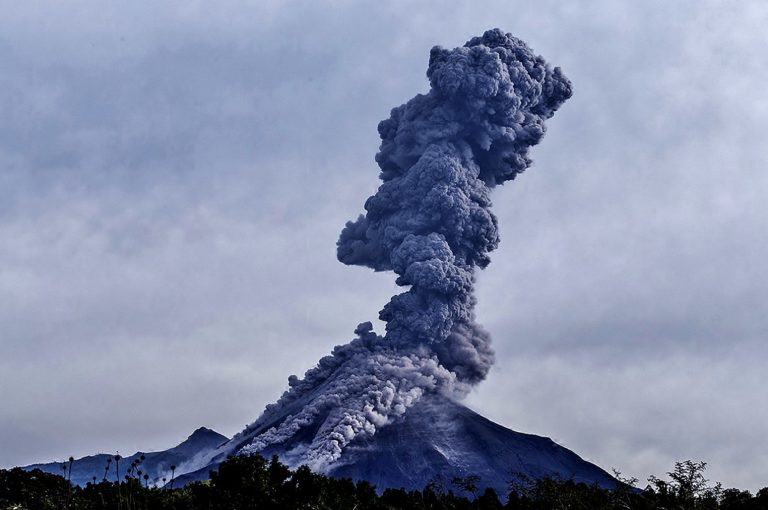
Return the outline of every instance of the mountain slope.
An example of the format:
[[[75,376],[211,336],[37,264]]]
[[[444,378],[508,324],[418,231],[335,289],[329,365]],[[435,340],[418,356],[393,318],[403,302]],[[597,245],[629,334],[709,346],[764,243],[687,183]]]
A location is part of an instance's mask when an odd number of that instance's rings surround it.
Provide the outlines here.
[[[124,477],[132,462],[139,460],[143,454],[145,458],[138,469],[149,475],[149,483],[162,485],[162,477],[170,479],[172,464],[183,470],[184,465],[194,461],[198,457],[228,441],[227,437],[207,428],[201,427],[195,431],[184,441],[175,447],[159,452],[139,452],[119,460],[120,479]],[[117,475],[117,467],[114,459],[108,465],[108,459],[113,459],[114,454],[98,454],[77,459],[73,462],[71,480],[74,484],[83,486],[95,478],[97,482],[105,478],[114,481]],[[68,466],[68,462],[52,462],[25,466],[24,469],[31,470],[37,468],[45,472],[67,476],[66,472],[61,466]]]
[[[391,488],[421,489],[430,482],[450,489],[452,477],[480,476],[479,488],[492,487],[500,494],[507,494],[510,481],[519,475],[534,478],[551,476],[613,488],[616,482],[608,473],[548,438],[514,431],[488,420],[465,406],[441,396],[431,395],[423,398],[398,421],[380,429],[371,437],[351,443],[344,451],[341,457],[325,474],[335,477],[369,481],[379,489]],[[210,429],[200,428],[178,445],[165,451],[144,453],[140,452],[120,460],[120,478],[124,476],[131,463],[144,455],[140,470],[150,476],[150,483],[160,485],[171,476],[170,465],[177,465],[175,486],[206,479],[228,455],[236,454],[255,437],[279,422],[302,405],[298,401],[295,406],[289,406],[276,416],[242,432],[230,440]],[[294,434],[286,443],[271,446],[260,453],[265,456],[277,455],[288,465],[296,467],[298,455],[313,438],[313,426]],[[110,454],[100,454],[75,460],[72,469],[72,483],[84,485],[95,477],[98,482],[104,477]],[[25,466],[28,470],[39,468],[49,473],[64,474],[61,462]],[[117,474],[113,460],[106,475],[107,479],[114,480]]]
[[[379,487],[404,487],[408,489],[422,488],[430,482],[442,483],[447,489],[452,477],[480,476],[479,487],[492,487],[502,494],[507,494],[510,481],[519,473],[532,478],[551,476],[613,488],[616,482],[609,474],[548,438],[516,432],[494,423],[464,406],[445,399],[432,399],[415,406],[401,423],[382,429],[370,440],[349,449],[341,459],[345,462],[329,472],[333,476],[367,480]]]
[[[616,480],[601,468],[582,459],[571,451],[544,437],[512,431],[485,418],[466,407],[444,397],[426,396],[407,412],[402,420],[380,429],[367,440],[354,442],[349,445],[338,462],[327,472],[330,476],[369,480],[379,489],[404,487],[408,489],[421,489],[431,481],[449,488],[452,477],[480,476],[480,488],[491,487],[505,495],[515,472],[535,479],[548,475],[613,488]],[[269,423],[241,434],[207,455],[209,460],[203,465],[178,477],[179,484],[208,478],[208,471],[216,468],[228,455],[236,453],[254,437],[276,422],[271,419]],[[298,433],[287,442],[278,446],[272,446],[262,452],[264,456],[277,455],[285,462],[294,467],[296,455],[312,438],[311,430],[304,434]]]

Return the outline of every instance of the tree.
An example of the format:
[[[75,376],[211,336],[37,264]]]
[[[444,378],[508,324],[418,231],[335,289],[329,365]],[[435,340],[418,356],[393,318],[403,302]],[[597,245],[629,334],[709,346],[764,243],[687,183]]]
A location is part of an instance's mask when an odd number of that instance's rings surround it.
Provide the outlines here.
[[[469,475],[465,477],[456,476],[451,479],[452,485],[470,494],[475,498],[477,497],[478,484],[480,480],[480,477],[476,475]]]
[[[117,452],[114,458],[116,465],[116,482],[118,489],[118,510],[122,503],[121,489],[120,488],[121,483],[119,475],[119,462],[122,457]]]
[[[707,463],[702,461],[698,462],[687,460],[680,462],[676,462],[673,471],[666,473],[672,481],[668,482],[653,476],[649,477],[650,488],[654,490],[661,506],[678,508],[684,510],[702,510],[718,508],[718,501],[722,492],[722,487],[719,482],[713,487],[708,486],[709,480],[704,477],[704,473]]]
[[[170,484],[170,488],[173,489],[175,474],[176,465],[172,465],[170,466],[172,473]]]
[[[491,488],[486,488],[484,492],[478,497],[477,497],[473,503],[473,508],[484,510],[502,510],[502,505],[495,490]]]

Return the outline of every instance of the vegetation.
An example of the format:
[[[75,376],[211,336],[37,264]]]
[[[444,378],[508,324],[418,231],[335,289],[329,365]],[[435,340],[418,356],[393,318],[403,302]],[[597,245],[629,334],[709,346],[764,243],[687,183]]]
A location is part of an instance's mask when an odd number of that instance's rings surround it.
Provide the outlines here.
[[[508,493],[503,502],[493,489],[481,490],[483,480],[473,475],[452,479],[448,489],[437,480],[420,491],[386,490],[380,494],[367,481],[354,482],[348,479],[332,479],[312,472],[304,466],[292,471],[275,458],[270,461],[258,456],[240,456],[229,459],[213,472],[209,481],[192,483],[180,488],[150,487],[136,462],[119,484],[105,479],[79,487],[69,483],[70,469],[62,469],[67,477],[46,473],[37,469],[28,472],[19,468],[0,470],[0,510],[97,510],[152,510],[156,509],[189,510],[501,510],[653,510],[768,510],[768,487],[755,494],[737,489],[722,489],[721,484],[710,485],[704,474],[706,463],[687,461],[677,463],[666,480],[651,476],[644,491],[635,487],[637,480],[624,478],[617,472],[618,486],[612,490],[554,478],[535,480],[525,476],[512,474]],[[116,469],[120,459],[114,458]],[[114,471],[119,480],[119,469]]]

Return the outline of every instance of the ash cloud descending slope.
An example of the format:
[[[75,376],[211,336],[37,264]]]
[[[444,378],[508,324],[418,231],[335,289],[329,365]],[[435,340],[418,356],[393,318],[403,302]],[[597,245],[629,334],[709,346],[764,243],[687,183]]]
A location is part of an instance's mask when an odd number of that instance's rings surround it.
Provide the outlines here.
[[[296,437],[308,438],[284,454],[291,464],[307,464],[322,472],[338,459],[348,443],[396,420],[428,392],[459,398],[486,375],[494,359],[489,335],[475,322],[473,289],[476,268],[485,268],[490,262],[489,254],[499,243],[496,218],[490,210],[490,190],[522,173],[530,164],[528,149],[539,142],[545,131],[544,123],[571,94],[570,83],[557,66],[553,69],[522,41],[495,28],[453,50],[432,48],[427,74],[432,88],[391,111],[391,117],[378,125],[382,142],[376,160],[381,170],[381,187],[365,203],[366,213],[345,226],[337,243],[339,261],[397,273],[396,283],[409,289],[391,299],[379,313],[387,328],[384,337],[374,333],[370,322],[359,324],[354,341],[337,347],[302,378],[289,377],[289,390],[240,435],[241,453],[261,452],[278,445],[294,445]]]

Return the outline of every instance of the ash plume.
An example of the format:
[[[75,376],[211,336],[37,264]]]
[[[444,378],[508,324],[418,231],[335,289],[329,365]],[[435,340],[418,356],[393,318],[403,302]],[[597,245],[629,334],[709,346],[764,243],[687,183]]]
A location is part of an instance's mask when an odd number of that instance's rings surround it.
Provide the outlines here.
[[[277,403],[269,405],[259,419],[238,436],[246,442],[240,453],[262,452],[276,445],[292,444],[286,460],[322,471],[336,461],[350,441],[372,435],[404,414],[422,395],[435,392],[458,398],[486,376],[494,358],[488,333],[475,323],[473,288],[476,268],[486,268],[499,241],[496,217],[491,212],[490,190],[514,178],[531,164],[527,151],[545,135],[545,122],[571,94],[571,84],[558,67],[552,68],[520,40],[495,28],[453,50],[435,47],[431,51],[427,73],[431,88],[392,110],[390,117],[377,126],[382,141],[376,157],[382,182],[376,193],[365,201],[365,214],[346,224],[337,243],[337,258],[345,264],[367,266],[376,271],[394,271],[397,284],[408,289],[390,299],[378,316],[387,323],[385,336],[374,333],[370,322],[359,324],[354,341],[337,347],[302,378],[289,377],[289,388]],[[293,445],[298,434],[311,438]]]

